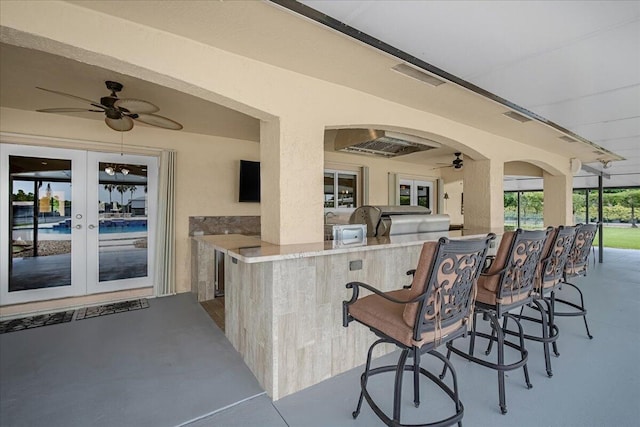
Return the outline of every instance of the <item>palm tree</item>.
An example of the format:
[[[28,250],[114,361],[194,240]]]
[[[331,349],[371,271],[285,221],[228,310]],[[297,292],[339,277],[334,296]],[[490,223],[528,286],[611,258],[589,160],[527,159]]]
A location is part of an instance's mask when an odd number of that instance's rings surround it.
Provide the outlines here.
[[[121,206],[125,205],[124,204],[123,200],[123,196],[126,191],[128,191],[129,186],[128,185],[120,184],[115,187],[117,191],[121,194]]]
[[[130,193],[130,202],[133,198],[134,194],[137,190],[137,187],[134,185],[130,185],[128,189],[128,190]]]
[[[128,211],[130,212],[128,213],[132,213],[132,202],[135,191],[136,193],[137,187],[134,185],[130,185],[128,189],[130,193],[129,207]]]
[[[106,184],[102,186],[104,187],[104,189],[109,192],[109,201],[112,206],[112,192],[115,188],[115,185],[113,184]]]

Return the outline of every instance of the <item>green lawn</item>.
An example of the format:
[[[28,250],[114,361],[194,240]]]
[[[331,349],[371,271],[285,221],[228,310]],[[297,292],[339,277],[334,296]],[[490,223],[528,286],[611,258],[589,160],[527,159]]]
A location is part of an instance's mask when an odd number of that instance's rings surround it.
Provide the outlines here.
[[[628,249],[640,249],[640,228],[620,227],[606,227],[605,225],[603,232],[603,243],[605,247]],[[596,235],[594,242],[594,246],[598,246],[598,236]]]

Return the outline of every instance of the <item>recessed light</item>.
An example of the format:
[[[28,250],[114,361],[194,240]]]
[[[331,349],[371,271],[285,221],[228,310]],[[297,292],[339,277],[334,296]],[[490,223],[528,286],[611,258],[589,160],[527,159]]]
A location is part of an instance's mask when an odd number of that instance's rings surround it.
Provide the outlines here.
[[[503,113],[503,115],[519,122],[524,123],[532,120],[532,119],[516,112],[512,111],[508,111],[508,112]]]
[[[447,82],[408,65],[403,63],[390,68],[394,71],[435,87],[436,87]]]

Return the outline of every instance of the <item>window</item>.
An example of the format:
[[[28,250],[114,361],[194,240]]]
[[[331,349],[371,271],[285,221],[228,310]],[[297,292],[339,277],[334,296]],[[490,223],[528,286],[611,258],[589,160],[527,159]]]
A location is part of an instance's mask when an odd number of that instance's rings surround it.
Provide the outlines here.
[[[357,183],[358,185],[357,173],[353,172],[336,170],[324,170],[324,207],[333,209],[338,208],[353,208],[357,207],[358,196]]]
[[[422,206],[434,210],[433,195],[433,182],[425,181],[401,179],[399,185],[399,205]]]

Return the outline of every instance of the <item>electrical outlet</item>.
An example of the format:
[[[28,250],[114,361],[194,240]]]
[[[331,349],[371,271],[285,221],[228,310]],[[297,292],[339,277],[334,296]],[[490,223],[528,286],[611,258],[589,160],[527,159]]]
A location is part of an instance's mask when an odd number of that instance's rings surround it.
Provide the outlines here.
[[[361,270],[363,265],[362,260],[356,260],[354,261],[350,261],[349,264],[349,269],[350,271],[354,271]]]

